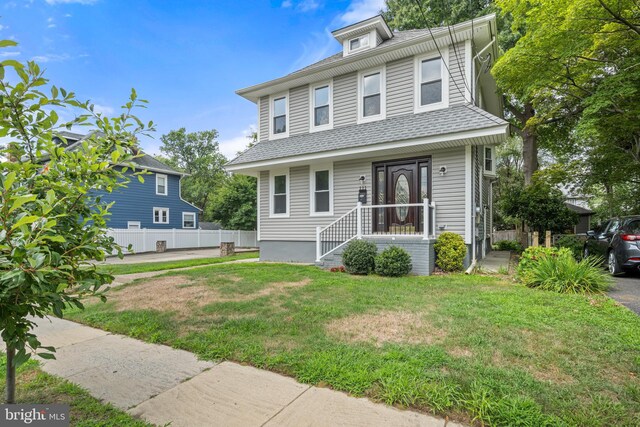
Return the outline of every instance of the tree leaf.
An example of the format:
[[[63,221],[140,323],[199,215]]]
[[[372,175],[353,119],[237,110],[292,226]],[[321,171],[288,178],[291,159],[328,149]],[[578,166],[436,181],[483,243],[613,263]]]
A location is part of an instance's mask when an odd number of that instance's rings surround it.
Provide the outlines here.
[[[31,224],[39,219],[39,217],[34,215],[30,215],[32,216],[25,216],[23,217],[15,223],[11,229],[12,230],[14,230],[19,227],[23,225]]]
[[[8,40],[0,40],[0,48],[6,47],[10,47],[17,46],[18,44],[18,43],[12,40]]]
[[[4,184],[4,188],[5,190],[9,190],[9,189],[15,181],[16,177],[16,173],[14,172],[10,172],[5,178]]]
[[[36,200],[36,195],[26,195],[24,196],[20,196],[15,199],[9,211],[9,213],[13,212],[14,211],[22,206],[26,203],[31,202]]]

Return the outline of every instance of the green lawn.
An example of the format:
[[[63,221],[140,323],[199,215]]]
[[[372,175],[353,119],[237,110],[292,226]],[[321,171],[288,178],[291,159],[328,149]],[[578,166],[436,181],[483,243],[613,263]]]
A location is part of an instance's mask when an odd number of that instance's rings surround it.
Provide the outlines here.
[[[30,361],[18,369],[16,380],[16,403],[51,404],[66,404],[70,405],[71,426],[93,426],[97,427],[120,426],[142,427],[151,425],[132,417],[126,413],[108,404],[104,404],[91,396],[83,389],[71,383],[57,377],[47,374],[39,369],[36,361]],[[0,391],[4,399],[6,372],[6,356],[0,355]]]
[[[70,312],[70,318],[107,330],[191,351],[208,360],[229,359],[286,374],[303,382],[325,386],[390,404],[445,415],[461,421],[514,426],[573,425],[580,426],[640,425],[640,318],[606,297],[564,295],[529,289],[494,277],[460,275],[404,278],[358,277],[308,267],[274,264],[228,264],[172,273],[112,290],[107,303],[90,303],[85,312]]]
[[[144,263],[128,264],[118,264],[98,265],[99,270],[115,275],[138,273],[174,269],[188,267],[214,264],[231,261],[244,259],[259,258],[259,251],[253,251],[251,252],[240,252],[235,255],[226,257],[216,257],[174,261]]]

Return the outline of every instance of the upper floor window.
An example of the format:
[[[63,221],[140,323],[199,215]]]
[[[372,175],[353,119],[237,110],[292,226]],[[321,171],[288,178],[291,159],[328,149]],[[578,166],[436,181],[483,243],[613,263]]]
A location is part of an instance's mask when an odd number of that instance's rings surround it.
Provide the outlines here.
[[[161,174],[156,174],[156,194],[159,195],[166,195],[168,194],[167,175]]]
[[[384,69],[379,69],[360,73],[359,84],[359,121],[362,122],[384,118],[385,112],[385,78]]]
[[[271,183],[270,187],[271,197],[271,216],[289,216],[289,176],[288,171],[272,171],[271,176]]]
[[[271,100],[271,121],[270,125],[271,133],[271,137],[288,137],[288,97],[285,95],[279,95],[277,96],[273,96]]]
[[[324,130],[332,127],[332,86],[330,82],[326,82],[311,87],[311,98],[312,102],[311,121],[311,130]]]
[[[448,79],[446,78],[447,72],[445,66],[445,62],[447,59],[447,52],[445,48],[442,52],[442,57],[433,55],[420,57],[416,59],[416,75],[417,79],[416,94],[416,112],[425,111],[446,107],[448,104]]]

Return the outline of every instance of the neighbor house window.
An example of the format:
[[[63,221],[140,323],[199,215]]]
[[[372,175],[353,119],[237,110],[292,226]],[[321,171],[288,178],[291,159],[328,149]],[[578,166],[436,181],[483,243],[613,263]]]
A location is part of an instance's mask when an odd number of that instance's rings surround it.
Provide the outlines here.
[[[332,166],[319,166],[311,169],[311,215],[332,215],[333,207],[333,187]]]
[[[431,110],[448,106],[448,81],[445,77],[447,73],[444,65],[448,57],[447,49],[442,49],[442,56],[435,56],[420,57],[416,58],[416,75],[417,79],[416,92],[416,109],[418,112]]]
[[[196,215],[195,213],[183,212],[183,228],[192,228],[192,229],[196,227]]]
[[[127,228],[131,230],[137,230],[141,229],[141,222],[139,221],[128,221],[127,224]]]
[[[271,185],[271,214],[274,216],[288,216],[289,210],[289,176],[288,172],[274,172],[272,176]]]
[[[156,194],[159,195],[167,195],[168,193],[168,188],[167,181],[168,183],[167,175],[161,174],[156,174]]]
[[[156,224],[168,224],[169,222],[169,209],[167,208],[153,208],[153,223]]]
[[[376,71],[365,72],[360,74],[359,90],[360,94],[359,101],[359,117],[360,121],[374,120],[384,118],[385,110],[384,79],[384,70],[374,70]]]
[[[280,95],[271,97],[271,137],[284,137],[288,136],[288,99],[286,95]]]
[[[332,124],[332,109],[331,102],[332,90],[331,83],[327,82],[311,87],[311,98],[312,102],[311,121],[311,130],[321,130],[331,128]]]

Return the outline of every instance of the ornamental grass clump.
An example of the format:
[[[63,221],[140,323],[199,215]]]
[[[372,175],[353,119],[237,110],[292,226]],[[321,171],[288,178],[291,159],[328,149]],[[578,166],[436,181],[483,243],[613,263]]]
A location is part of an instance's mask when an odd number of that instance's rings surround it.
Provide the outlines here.
[[[571,250],[567,248],[528,248],[525,252],[518,268],[518,279],[528,287],[561,293],[575,294],[602,293],[606,291],[611,283],[611,277],[602,269],[600,259],[588,257],[579,261],[575,259]]]
[[[351,274],[362,275],[366,275],[373,271],[375,267],[375,258],[377,254],[377,247],[375,243],[362,240],[354,240],[347,245],[342,255],[342,261],[347,272]]]
[[[412,268],[412,263],[410,254],[405,250],[396,246],[390,246],[381,252],[375,259],[375,272],[381,276],[398,277],[409,274]]]

